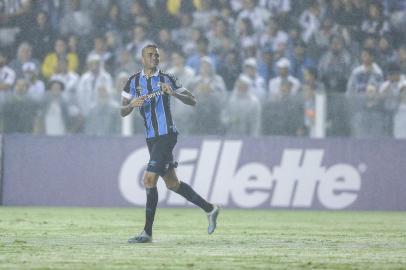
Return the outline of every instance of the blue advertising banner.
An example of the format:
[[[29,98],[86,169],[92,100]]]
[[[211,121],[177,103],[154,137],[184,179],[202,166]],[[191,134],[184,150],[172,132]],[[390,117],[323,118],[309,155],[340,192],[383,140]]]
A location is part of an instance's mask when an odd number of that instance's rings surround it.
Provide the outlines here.
[[[305,139],[278,137],[180,137],[174,151],[175,158],[179,163],[177,173],[180,180],[189,183],[204,197],[224,207],[246,208],[352,210],[406,210],[406,201],[403,196],[406,192],[406,140],[363,139]],[[122,206],[145,206],[145,193],[142,183],[142,177],[149,159],[148,150],[142,136],[128,138],[118,137],[95,137],[77,136],[55,137],[24,135],[6,135],[3,139],[3,193],[2,204],[7,205],[79,206],[117,207]],[[159,181],[159,205],[165,207],[173,207],[189,205],[182,197],[166,189],[164,183]]]

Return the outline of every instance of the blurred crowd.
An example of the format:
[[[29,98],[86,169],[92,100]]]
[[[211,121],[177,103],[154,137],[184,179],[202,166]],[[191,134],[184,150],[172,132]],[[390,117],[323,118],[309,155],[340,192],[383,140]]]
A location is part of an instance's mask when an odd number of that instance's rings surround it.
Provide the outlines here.
[[[95,135],[122,133],[122,122],[119,116],[120,94],[129,76],[141,69],[141,49],[152,42],[160,47],[160,68],[177,76],[184,86],[197,96],[199,103],[193,108],[181,105],[176,100],[171,104],[176,124],[182,134],[243,135],[253,136],[267,135],[314,136],[317,113],[317,95],[326,96],[326,136],[383,137],[406,138],[406,1],[402,0],[151,0],[28,0],[10,1],[0,0],[0,132],[7,133],[17,132],[56,135],[81,133]],[[143,133],[143,124],[141,118],[133,118],[133,133]]]

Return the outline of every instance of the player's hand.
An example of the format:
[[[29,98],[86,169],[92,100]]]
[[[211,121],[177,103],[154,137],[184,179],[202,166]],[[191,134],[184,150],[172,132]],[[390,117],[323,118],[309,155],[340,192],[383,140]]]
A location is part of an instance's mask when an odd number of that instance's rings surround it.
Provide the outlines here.
[[[161,83],[161,88],[165,93],[169,95],[173,95],[175,92],[169,84],[165,83]]]
[[[134,108],[135,107],[141,107],[143,105],[146,98],[145,96],[142,96],[131,100],[130,105],[130,106]]]

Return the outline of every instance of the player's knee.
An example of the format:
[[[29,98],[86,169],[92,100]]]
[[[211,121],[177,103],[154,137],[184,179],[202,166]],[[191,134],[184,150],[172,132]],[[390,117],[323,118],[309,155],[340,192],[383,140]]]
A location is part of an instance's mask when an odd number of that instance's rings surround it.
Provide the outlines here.
[[[177,191],[180,185],[180,184],[179,180],[175,179],[177,180],[167,181],[165,181],[166,186],[169,190],[176,191]]]
[[[156,181],[154,176],[149,174],[146,174],[144,177],[144,186],[147,188],[151,188],[156,186]]]

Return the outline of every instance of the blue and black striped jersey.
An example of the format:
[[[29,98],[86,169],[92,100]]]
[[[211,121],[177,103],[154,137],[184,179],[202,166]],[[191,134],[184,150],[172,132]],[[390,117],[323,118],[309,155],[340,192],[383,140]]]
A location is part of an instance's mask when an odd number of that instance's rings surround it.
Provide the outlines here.
[[[144,120],[146,138],[152,138],[163,135],[177,133],[176,127],[172,118],[170,106],[170,100],[171,96],[165,93],[161,90],[160,83],[169,83],[175,91],[183,86],[178,81],[175,76],[158,70],[150,77],[146,77],[143,70],[131,76],[123,89],[122,96],[128,99],[131,99],[135,97],[146,96],[147,98],[144,103],[139,109],[140,113]]]

